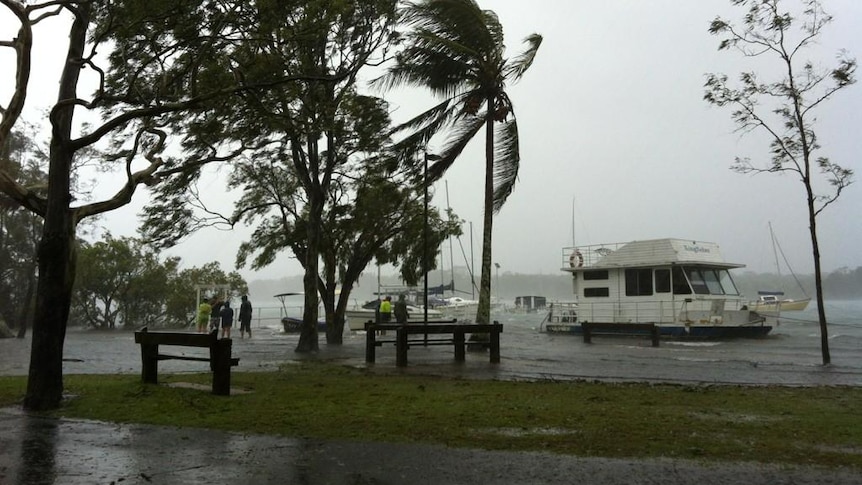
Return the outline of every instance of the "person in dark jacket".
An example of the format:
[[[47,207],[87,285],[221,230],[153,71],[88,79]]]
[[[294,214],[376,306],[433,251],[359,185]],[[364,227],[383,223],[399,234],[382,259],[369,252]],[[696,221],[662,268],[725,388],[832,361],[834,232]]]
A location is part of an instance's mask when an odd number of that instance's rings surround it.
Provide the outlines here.
[[[230,306],[230,301],[225,301],[219,313],[221,319],[222,337],[228,339],[230,338],[231,329],[234,318],[234,310]]]
[[[252,305],[247,296],[243,295],[241,298],[241,304],[238,317],[240,324],[241,339],[244,338],[244,333],[248,332],[248,337],[251,338],[251,329],[250,325],[253,312]]]
[[[405,296],[401,293],[398,300],[394,305],[394,315],[397,323],[403,324],[408,322],[409,316]]]

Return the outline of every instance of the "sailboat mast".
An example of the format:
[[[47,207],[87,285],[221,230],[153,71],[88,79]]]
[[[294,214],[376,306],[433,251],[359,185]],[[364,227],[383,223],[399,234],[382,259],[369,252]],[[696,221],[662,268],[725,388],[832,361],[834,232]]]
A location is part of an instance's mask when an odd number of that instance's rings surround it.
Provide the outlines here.
[[[780,278],[781,275],[780,264],[779,265],[777,243],[774,234],[771,222],[770,220],[768,223],[771,239],[773,252],[777,274]]]
[[[455,296],[454,273],[454,255],[451,235],[449,238],[450,258],[450,273],[452,285],[452,296]],[[447,179],[445,182],[445,189],[446,199],[447,213],[451,215],[451,210],[449,198],[448,181]]]

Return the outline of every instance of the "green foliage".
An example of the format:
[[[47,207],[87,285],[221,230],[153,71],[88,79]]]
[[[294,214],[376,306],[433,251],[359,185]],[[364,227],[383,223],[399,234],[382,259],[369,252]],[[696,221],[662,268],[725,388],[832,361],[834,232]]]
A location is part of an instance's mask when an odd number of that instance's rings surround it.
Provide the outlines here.
[[[862,401],[862,389],[825,387],[807,388],[609,384],[574,382],[513,382],[450,379],[434,377],[382,375],[326,364],[289,365],[277,373],[233,373],[232,387],[246,391],[227,398],[209,394],[210,374],[161,376],[164,383],[194,382],[206,390],[140,384],[139,376],[68,376],[67,390],[78,397],[66,403],[57,415],[107,421],[218,429],[236,432],[274,434],[302,438],[439,444],[452,447],[551,452],[570,455],[627,458],[675,458],[720,461],[746,461],[798,465],[862,467],[858,446],[862,439],[857,413]],[[0,378],[0,404],[16,402],[23,392],[23,378]]]
[[[23,335],[23,330],[27,325],[31,315],[36,282],[36,257],[38,244],[42,229],[42,221],[40,217],[27,210],[11,198],[0,193],[0,316],[11,327],[19,329],[19,335]],[[42,168],[43,163],[33,139],[20,133],[12,132],[5,145],[0,147],[0,164],[14,180],[38,192],[43,192],[47,182],[47,175]]]
[[[192,268],[179,271],[180,258],[170,258],[162,262],[155,251],[138,240],[131,238],[114,238],[107,234],[105,240],[90,244],[82,242],[78,250],[79,269],[77,274],[71,318],[75,322],[96,328],[182,326],[189,325],[196,305],[197,285],[229,285],[228,289],[204,289],[204,296],[208,297],[218,291],[220,296],[227,299],[247,293],[247,284],[237,272],[227,274],[222,271],[218,262],[209,263],[200,268]]]

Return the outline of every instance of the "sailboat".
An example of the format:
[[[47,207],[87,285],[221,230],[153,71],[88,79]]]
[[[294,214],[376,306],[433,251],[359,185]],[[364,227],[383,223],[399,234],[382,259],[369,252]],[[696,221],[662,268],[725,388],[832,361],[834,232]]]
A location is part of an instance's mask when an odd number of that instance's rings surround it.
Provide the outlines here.
[[[780,254],[790,272],[800,289],[805,298],[801,299],[795,299],[783,298],[785,292],[776,290],[764,290],[758,291],[758,299],[751,301],[748,305],[750,310],[760,313],[779,313],[782,311],[801,311],[806,309],[811,299],[807,294],[789,264],[774,234],[772,226],[770,221],[769,227],[776,267],[779,277],[781,276],[781,271],[778,259],[778,254]]]

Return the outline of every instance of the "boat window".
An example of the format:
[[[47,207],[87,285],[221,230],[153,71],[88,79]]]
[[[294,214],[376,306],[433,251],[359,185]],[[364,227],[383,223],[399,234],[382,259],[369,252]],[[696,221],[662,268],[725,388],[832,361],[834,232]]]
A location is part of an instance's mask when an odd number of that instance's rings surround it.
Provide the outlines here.
[[[672,270],[672,277],[673,293],[676,295],[687,295],[692,293],[691,288],[685,275],[681,267],[675,266]]]
[[[626,269],[625,274],[626,296],[647,296],[653,294],[652,277],[652,268],[641,268],[639,269]]]
[[[606,270],[594,270],[592,271],[584,271],[583,276],[584,280],[609,280],[609,272]]]
[[[709,294],[710,292],[703,275],[701,271],[697,268],[686,268],[686,274],[690,283],[691,287],[695,294]]]
[[[719,278],[723,289],[725,294],[732,295],[738,295],[740,294],[728,270],[718,270]]]
[[[666,269],[657,269],[654,271],[655,279],[655,293],[669,293],[671,290],[671,274],[670,270]]]
[[[716,271],[711,269],[702,269],[701,272],[704,278],[705,283],[708,288],[710,294],[716,295],[720,295],[725,294]]]
[[[584,297],[609,297],[609,288],[605,287],[594,287],[592,288],[584,288]]]

